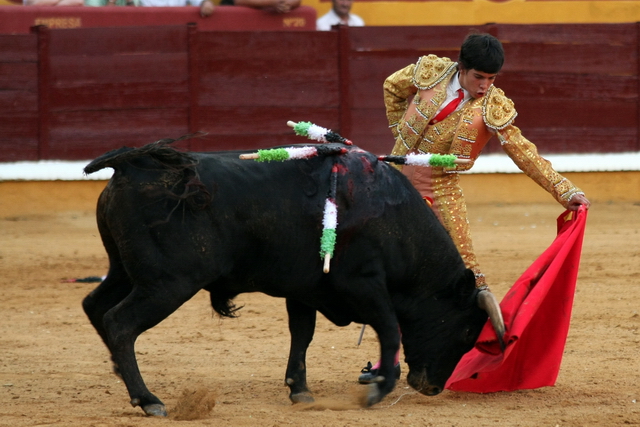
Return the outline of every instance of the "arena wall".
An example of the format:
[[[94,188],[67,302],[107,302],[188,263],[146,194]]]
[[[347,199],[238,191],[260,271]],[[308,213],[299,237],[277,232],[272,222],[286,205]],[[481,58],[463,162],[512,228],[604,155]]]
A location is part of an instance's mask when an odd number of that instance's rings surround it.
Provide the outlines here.
[[[387,154],[393,142],[388,129],[382,99],[382,83],[388,75],[429,53],[456,58],[461,41],[472,28],[490,32],[503,41],[508,60],[496,83],[514,101],[519,114],[516,123],[543,153],[616,153],[639,152],[638,24],[506,25],[341,28],[331,32],[303,31],[201,31],[196,24],[183,25],[56,29],[38,25],[30,34],[0,34],[0,162],[89,159],[122,145],[137,146],[165,138],[175,138],[200,131],[207,135],[187,141],[180,146],[194,150],[256,149],[304,142],[285,125],[288,120],[309,121],[342,134],[361,147],[378,154]],[[492,139],[484,153],[501,153],[500,145]]]

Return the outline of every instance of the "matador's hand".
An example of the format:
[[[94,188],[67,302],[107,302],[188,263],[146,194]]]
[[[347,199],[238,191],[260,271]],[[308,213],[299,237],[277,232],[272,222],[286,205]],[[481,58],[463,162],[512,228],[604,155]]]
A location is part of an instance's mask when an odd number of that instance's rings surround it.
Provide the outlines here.
[[[590,203],[588,199],[582,194],[576,194],[571,198],[567,207],[567,209],[574,211],[578,210],[578,208],[582,205],[584,205],[586,209],[589,209],[590,205]]]

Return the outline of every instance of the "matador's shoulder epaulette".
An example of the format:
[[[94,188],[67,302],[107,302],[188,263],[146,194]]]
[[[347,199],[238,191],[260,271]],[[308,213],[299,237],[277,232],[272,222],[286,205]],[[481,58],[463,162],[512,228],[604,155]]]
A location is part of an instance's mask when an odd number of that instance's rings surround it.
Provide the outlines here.
[[[452,61],[446,57],[439,57],[432,54],[430,55],[421,57],[418,61],[416,65],[413,77],[413,83],[419,90],[429,90],[448,77],[457,70],[457,63]]]
[[[513,123],[517,115],[513,101],[505,96],[504,93],[501,89],[491,86],[487,92],[482,106],[483,118],[486,125],[490,128],[497,130],[503,129]]]

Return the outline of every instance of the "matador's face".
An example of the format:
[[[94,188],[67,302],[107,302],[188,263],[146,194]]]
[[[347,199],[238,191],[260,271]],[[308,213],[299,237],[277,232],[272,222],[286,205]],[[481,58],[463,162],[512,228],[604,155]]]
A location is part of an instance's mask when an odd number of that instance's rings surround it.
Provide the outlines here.
[[[474,98],[479,98],[485,95],[487,91],[497,77],[497,73],[494,74],[482,72],[474,69],[469,69],[469,70],[461,68],[459,74],[459,81],[461,86]]]

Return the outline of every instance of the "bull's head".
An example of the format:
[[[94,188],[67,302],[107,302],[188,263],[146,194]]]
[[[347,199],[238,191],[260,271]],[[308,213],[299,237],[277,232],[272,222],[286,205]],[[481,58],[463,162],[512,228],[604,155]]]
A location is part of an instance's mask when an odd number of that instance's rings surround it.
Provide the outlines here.
[[[487,290],[475,289],[475,278],[471,270],[466,270],[464,276],[456,285],[416,302],[412,314],[398,313],[402,335],[402,339],[406,361],[410,369],[407,379],[410,386],[425,395],[435,395],[440,393],[463,355],[472,349],[489,316],[501,344],[505,329],[499,305],[495,297]]]

